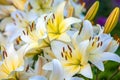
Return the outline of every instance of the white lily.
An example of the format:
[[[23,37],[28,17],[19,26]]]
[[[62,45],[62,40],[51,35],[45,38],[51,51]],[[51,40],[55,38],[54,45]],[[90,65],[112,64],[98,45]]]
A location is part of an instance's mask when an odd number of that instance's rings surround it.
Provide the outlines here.
[[[26,51],[26,52],[32,49],[34,50],[38,50],[36,49],[41,50],[41,48],[46,47],[50,46],[49,45],[49,39],[47,37],[46,23],[47,17],[46,16],[48,14],[44,14],[46,15],[41,15],[42,16],[38,18],[35,23],[32,23],[27,30],[24,30],[22,36],[21,34],[21,39],[27,44],[25,45],[29,45]],[[46,19],[44,18],[46,17]]]
[[[83,23],[83,27],[81,31],[79,32],[81,33],[78,32],[77,31],[73,37],[73,41],[72,42],[77,45],[74,46],[78,46],[78,44],[82,41],[86,40],[90,40],[89,47],[88,45],[87,52],[89,57],[88,58],[91,63],[92,63],[102,71],[104,71],[103,61],[108,60],[112,60],[118,62],[120,62],[120,57],[114,53],[117,49],[119,44],[118,45],[117,41],[113,40],[113,39],[110,35],[106,34],[103,33],[103,29],[102,29],[98,32],[97,33],[99,34],[94,33],[97,32],[93,29],[95,29],[91,24],[89,21],[85,20]]]
[[[50,61],[49,65],[48,63],[43,66],[43,69],[48,71],[52,71],[50,75],[50,76],[43,77],[41,76],[40,75],[31,77],[29,80],[39,80],[40,79],[45,80],[49,79],[50,80],[63,80],[64,76],[62,66],[61,64],[57,59],[53,59],[51,63]]]
[[[3,51],[3,54],[4,60],[3,60],[1,65],[0,66],[0,76],[1,74],[0,79],[4,79],[8,78],[9,74],[14,71],[23,71],[24,69],[23,65],[24,66],[23,54],[24,56],[24,51],[26,47],[26,46],[21,47],[19,50],[15,51],[14,46],[13,48],[13,44],[11,45],[7,48],[7,49]]]
[[[72,24],[81,22],[81,20],[71,17],[64,19],[64,14],[63,16],[64,10],[64,9],[66,2],[65,1],[61,3],[58,7],[55,13],[56,14],[53,14],[52,18],[48,20],[47,25],[48,36],[50,40],[51,41],[55,39],[67,42],[70,42],[71,41],[69,36],[68,36],[67,32],[70,28],[71,23]]]
[[[25,6],[25,10],[28,12],[39,15],[49,12],[52,10],[52,7],[51,7],[53,0],[43,0],[45,1],[41,0],[28,0]]]
[[[66,75],[67,73],[70,78],[74,75],[78,73],[81,74],[86,77],[91,78],[92,78],[92,75],[91,68],[88,62],[87,52],[86,51],[89,44],[89,41],[87,40],[85,41],[84,41],[80,43],[79,42],[79,46],[75,46],[74,49],[69,45],[66,44],[58,41],[54,41],[51,43],[51,47],[53,52],[58,60],[60,61],[63,66],[63,68],[65,69]]]
[[[117,49],[119,44],[114,40],[113,40],[111,36],[106,34],[101,34],[100,36],[96,37],[95,37],[91,40],[90,41],[89,48],[88,46],[89,61],[95,65],[99,70],[104,71],[104,68],[103,61],[111,60],[117,62],[119,62],[120,64],[120,57],[115,53],[114,53]]]

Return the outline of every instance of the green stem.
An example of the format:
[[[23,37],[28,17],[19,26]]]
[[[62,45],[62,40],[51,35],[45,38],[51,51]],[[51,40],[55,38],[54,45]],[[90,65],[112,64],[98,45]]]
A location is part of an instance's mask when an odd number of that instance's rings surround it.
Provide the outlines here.
[[[108,79],[109,80],[113,80],[111,79],[119,73],[119,72],[118,68]]]

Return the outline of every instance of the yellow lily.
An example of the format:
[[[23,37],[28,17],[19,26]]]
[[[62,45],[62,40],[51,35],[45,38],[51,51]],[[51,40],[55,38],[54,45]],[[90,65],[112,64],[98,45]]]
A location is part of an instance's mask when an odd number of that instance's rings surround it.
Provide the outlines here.
[[[61,3],[58,7],[55,13],[56,14],[53,14],[52,18],[48,20],[47,25],[48,36],[50,40],[50,41],[55,39],[67,42],[71,41],[70,40],[70,38],[67,33],[67,30],[71,29],[70,28],[69,26],[74,23],[78,23],[82,21],[81,20],[71,17],[64,19],[64,15],[63,12],[64,14],[64,9],[66,2],[65,1]]]

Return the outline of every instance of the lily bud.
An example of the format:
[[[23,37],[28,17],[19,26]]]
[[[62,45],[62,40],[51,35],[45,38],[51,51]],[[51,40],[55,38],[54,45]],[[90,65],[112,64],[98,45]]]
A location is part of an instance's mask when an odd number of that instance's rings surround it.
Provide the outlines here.
[[[111,13],[106,21],[106,22],[104,26],[104,33],[109,33],[113,30],[117,23],[119,18],[119,11],[120,11],[118,7],[116,7]]]
[[[85,17],[85,20],[90,20],[91,22],[94,18],[98,10],[99,6],[99,1],[96,1],[88,11]]]

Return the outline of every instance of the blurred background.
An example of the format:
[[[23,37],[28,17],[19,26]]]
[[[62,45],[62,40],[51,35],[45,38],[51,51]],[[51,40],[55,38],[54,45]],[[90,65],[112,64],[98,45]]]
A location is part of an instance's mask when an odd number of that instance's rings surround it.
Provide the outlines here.
[[[100,3],[99,11],[98,12],[96,16],[94,21],[96,22],[94,23],[97,23],[103,26],[107,18],[111,12],[115,7],[119,7],[120,9],[120,0],[98,0]],[[117,70],[120,65],[120,64],[110,61],[109,62],[105,62],[105,71],[103,72],[101,72],[97,70],[98,72],[98,79],[95,80],[108,80],[108,78],[113,75],[114,76],[110,79],[109,80],[120,80],[120,68],[119,71]],[[114,30],[113,30],[111,35],[114,36],[116,33],[120,38],[120,18],[119,16],[119,21],[116,26]],[[86,6],[85,6],[87,10],[90,8],[90,7],[96,0],[79,0],[80,4],[82,1],[86,3]],[[120,46],[117,52],[117,54],[119,54],[120,56]],[[94,71],[96,71],[95,69]]]

